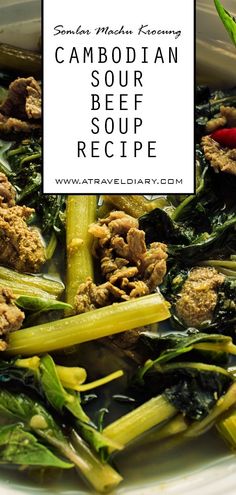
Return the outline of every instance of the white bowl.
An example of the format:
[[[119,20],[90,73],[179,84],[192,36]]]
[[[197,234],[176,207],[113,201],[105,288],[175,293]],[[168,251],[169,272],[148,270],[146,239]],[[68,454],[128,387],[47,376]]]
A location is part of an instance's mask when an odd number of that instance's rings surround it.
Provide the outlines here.
[[[40,48],[41,26],[41,0],[0,0],[0,43],[7,43],[22,48],[38,51]]]
[[[197,0],[196,26],[197,32],[196,54],[197,60],[197,65],[196,69],[198,82],[207,83],[219,87],[236,85],[236,49],[231,40],[216,11],[213,0]],[[231,14],[236,16],[236,0],[221,0],[224,6]]]
[[[125,479],[124,483],[116,491],[116,495],[177,495],[198,495],[201,491],[202,495],[220,495],[225,492],[229,495],[235,495],[235,457],[230,453],[214,431],[183,447],[165,452],[160,452],[158,448],[131,449],[128,455],[121,454],[118,459],[118,464]],[[228,35],[217,14],[212,0],[197,0],[197,76],[199,81],[217,86],[236,86],[236,49],[230,40]],[[30,49],[37,49],[40,36],[40,0],[0,0],[0,42],[4,42]],[[85,495],[91,492],[84,487],[76,477],[67,478],[57,481],[48,487],[43,487],[27,479],[26,475],[17,473],[13,471],[0,471],[0,489],[1,495],[50,495],[55,492],[59,495]],[[236,15],[236,0],[223,0],[224,5],[231,13]]]

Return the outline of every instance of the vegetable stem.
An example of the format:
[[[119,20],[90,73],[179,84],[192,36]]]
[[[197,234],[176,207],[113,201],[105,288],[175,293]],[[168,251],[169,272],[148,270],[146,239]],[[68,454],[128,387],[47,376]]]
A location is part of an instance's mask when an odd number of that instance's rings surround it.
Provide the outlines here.
[[[219,421],[216,425],[216,427],[222,438],[223,437],[227,443],[228,444],[234,449],[236,449],[236,412],[235,410],[229,414],[229,416]]]
[[[35,293],[40,292],[40,294],[45,293],[45,292],[55,297],[59,297],[63,291],[64,287],[63,283],[58,281],[46,278],[36,275],[28,275],[20,273],[5,267],[0,266],[0,283],[4,286],[12,288],[13,292],[17,293],[26,294],[27,289],[29,292],[35,291]]]
[[[122,477],[108,464],[102,464],[100,460],[95,456],[87,446],[78,433],[73,430],[71,437],[72,444],[76,450],[76,457],[82,458],[84,465],[82,469],[80,468],[81,471],[84,475],[86,480],[88,480],[93,487],[99,492],[108,492],[112,490],[122,481]],[[75,457],[73,462],[75,462]]]
[[[151,201],[147,199],[141,195],[105,195],[104,198],[105,203],[112,204],[116,208],[125,212],[133,217],[137,218],[151,211],[156,208],[162,208],[168,206],[169,204],[168,200],[164,197],[159,197]]]
[[[18,354],[25,355],[29,355],[41,353],[64,348],[92,340],[151,324],[158,321],[162,321],[170,317],[166,302],[160,294],[152,294],[141,298],[118,303],[86,313],[55,321],[31,327],[10,333],[9,340],[8,353],[14,355]]]
[[[220,397],[216,404],[208,415],[201,421],[194,422],[187,430],[184,434],[187,437],[194,437],[199,435],[203,433],[212,426],[212,425],[216,420],[221,415],[236,403],[236,383],[233,383],[224,396]]]
[[[68,196],[67,202],[66,219],[66,234],[67,256],[67,277],[66,298],[68,303],[74,306],[74,301],[79,285],[86,281],[87,277],[93,278],[93,262],[91,253],[91,249],[93,237],[88,231],[89,225],[96,219],[96,213],[97,197],[85,195],[86,196]]]
[[[112,440],[120,443],[125,446],[138,437],[155,426],[156,426],[162,422],[171,418],[178,413],[176,409],[167,399],[165,399],[162,395],[157,397],[153,398],[117,420],[108,426],[103,431],[104,435]]]
[[[168,438],[179,434],[182,433],[187,430],[188,426],[188,425],[185,418],[182,414],[178,414],[165,424],[159,428],[155,429],[154,431],[152,430],[144,437],[143,442],[145,444],[153,444]]]
[[[96,380],[95,381],[79,385],[74,389],[77,390],[81,392],[83,392],[102,386],[106,384],[123,376],[124,374],[122,370],[118,370],[100,379]]]

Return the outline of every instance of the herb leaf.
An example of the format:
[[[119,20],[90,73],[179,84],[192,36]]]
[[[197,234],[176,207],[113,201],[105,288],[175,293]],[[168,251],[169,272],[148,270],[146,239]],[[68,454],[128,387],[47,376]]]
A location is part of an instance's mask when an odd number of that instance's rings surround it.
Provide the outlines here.
[[[41,444],[35,436],[28,432],[23,430],[22,425],[18,424],[13,424],[0,427],[0,462],[4,463],[9,462],[15,464],[31,466],[44,466],[67,469],[73,467],[73,464],[63,461],[51,452],[46,446]]]
[[[236,22],[234,17],[225,9],[220,1],[221,0],[214,0],[215,6],[219,15],[219,16],[227,31],[231,39],[236,46]]]

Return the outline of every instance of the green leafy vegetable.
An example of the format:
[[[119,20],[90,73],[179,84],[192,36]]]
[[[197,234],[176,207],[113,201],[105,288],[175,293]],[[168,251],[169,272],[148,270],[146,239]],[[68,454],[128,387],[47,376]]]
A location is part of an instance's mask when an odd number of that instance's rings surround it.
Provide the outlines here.
[[[36,213],[34,220],[40,227],[43,234],[47,234],[52,235],[53,231],[58,236],[64,235],[65,198],[63,195],[44,195],[41,190],[42,178],[41,174],[42,170],[42,159],[41,138],[36,139],[32,137],[16,143],[11,143],[0,140],[0,170],[6,174],[11,182],[15,187],[17,191],[17,204],[24,204],[35,209]]]
[[[73,464],[64,461],[51,452],[45,445],[41,444],[33,434],[24,430],[21,424],[11,424],[13,425],[0,426],[0,463],[10,463],[27,466],[36,466],[40,467],[44,466],[65,469],[72,468]]]
[[[41,377],[40,381],[48,401],[57,410],[61,410],[64,408],[71,412],[75,419],[74,424],[83,437],[91,446],[94,450],[102,455],[103,459],[107,457],[107,449],[111,444],[110,440],[105,438],[92,422],[84,411],[82,407],[79,393],[71,390],[66,391],[60,382],[55,365],[52,359],[48,354],[47,356],[42,357],[40,363]]]
[[[99,461],[82,440],[78,442],[77,449],[71,446],[70,440],[66,437],[63,431],[48,411],[38,402],[36,402],[26,395],[21,393],[14,394],[4,390],[0,390],[0,413],[2,418],[11,420],[21,421],[23,430],[27,432],[31,432],[38,437],[59,454],[69,460],[70,464],[65,465],[64,467],[71,467],[71,464],[77,467],[84,477],[93,487],[96,491],[106,491],[108,486],[112,489],[121,481],[121,477],[108,465],[102,465]],[[97,475],[100,470],[100,477]]]
[[[219,16],[225,27],[231,39],[236,46],[236,22],[234,17],[225,9],[220,1],[221,0],[214,0],[215,6],[219,15]]]
[[[216,418],[236,402],[236,386],[230,374],[221,367],[202,363],[184,363],[180,362],[157,367],[154,372],[147,373],[144,385],[135,390],[138,398],[143,391],[145,402],[130,412],[109,425],[104,430],[105,435],[116,441],[120,440],[125,445],[138,438],[145,432],[149,431],[153,432],[153,427],[158,426],[157,434],[160,438],[184,431],[185,436],[195,436],[201,433],[208,427],[213,425]],[[170,426],[175,421],[174,428]],[[165,429],[162,436],[162,427]]]
[[[16,304],[22,309],[26,311],[41,313],[41,312],[53,310],[61,310],[70,309],[73,307],[72,306],[68,304],[61,301],[53,300],[52,299],[33,296],[21,296],[16,299]]]
[[[174,261],[186,266],[191,266],[201,260],[204,260],[218,254],[222,257],[222,254],[228,255],[235,252],[236,248],[236,238],[235,234],[236,216],[236,210],[233,189],[228,188],[224,180],[221,178],[221,187],[215,173],[206,166],[202,173],[200,184],[195,195],[190,196],[185,199],[179,204],[170,218],[167,213],[159,209],[156,209],[145,215],[139,218],[139,227],[145,231],[146,239],[148,244],[159,241],[168,243],[169,262]],[[235,191],[236,183],[234,176],[231,180],[231,185]]]
[[[164,394],[170,402],[190,420],[201,420],[208,415],[220,397],[225,394],[232,382],[230,375],[226,373],[224,369],[219,367],[198,363],[191,364],[185,363],[179,363],[164,366],[165,377],[168,382],[169,379],[169,385],[165,390]]]
[[[226,356],[226,364],[230,354],[236,355],[236,347],[232,342],[231,337],[220,335],[206,334],[196,331],[183,334],[172,333],[162,337],[150,332],[143,332],[140,336],[140,343],[148,355],[149,358],[145,365],[138,370],[138,379],[143,379],[146,372],[156,365],[162,365],[165,363],[175,360],[180,356],[184,357],[187,353],[187,359],[192,361],[193,356],[198,361],[203,358],[209,363],[219,364],[222,363],[222,354]]]

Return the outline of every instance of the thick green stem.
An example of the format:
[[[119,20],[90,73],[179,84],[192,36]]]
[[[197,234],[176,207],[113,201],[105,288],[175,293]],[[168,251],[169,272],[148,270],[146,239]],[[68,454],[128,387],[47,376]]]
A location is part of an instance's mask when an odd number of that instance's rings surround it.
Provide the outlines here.
[[[157,294],[150,295],[120,303],[116,303],[112,305],[83,314],[39,325],[10,333],[7,352],[12,355],[31,355],[64,348],[117,333],[151,324],[155,322],[167,319],[170,315],[166,304],[161,295]]]
[[[20,289],[22,294],[26,294],[27,289],[33,290],[41,292],[45,292],[53,296],[59,297],[59,295],[64,291],[64,286],[62,282],[57,281],[34,275],[28,275],[16,272],[16,271],[0,266],[0,281],[2,285],[12,288],[14,293],[14,287]]]
[[[177,412],[176,408],[162,396],[157,396],[159,397],[153,398],[111,424],[103,430],[105,436],[125,446],[152,428],[169,419],[178,413]]]
[[[122,477],[108,464],[103,464],[99,459],[89,448],[79,435],[75,432],[73,432],[71,438],[73,445],[73,447],[66,443],[59,440],[54,437],[49,437],[48,434],[44,434],[42,430],[37,433],[58,450],[78,468],[79,472],[87,483],[88,483],[98,492],[104,493],[113,489],[122,481]]]
[[[233,406],[236,402],[236,383],[233,383],[224,396],[220,397],[216,404],[208,415],[201,421],[197,421],[192,424],[187,430],[184,434],[184,436],[189,437],[194,437],[204,433],[207,430],[215,423],[217,418],[218,418],[222,415]]]
[[[157,443],[170,437],[177,435],[186,431],[188,427],[188,423],[187,423],[185,418],[184,418],[183,414],[178,414],[177,416],[171,419],[167,423],[160,427],[156,429],[149,432],[143,439],[143,444],[150,444]]]
[[[225,418],[219,421],[216,425],[216,427],[221,436],[231,448],[236,449],[236,411],[234,410]]]
[[[97,196],[68,196],[67,202],[66,219],[66,234],[67,256],[67,273],[66,296],[66,301],[74,307],[74,301],[79,285],[86,281],[87,277],[93,278],[93,263],[91,251],[93,237],[88,231],[89,225],[96,220],[96,217]]]

